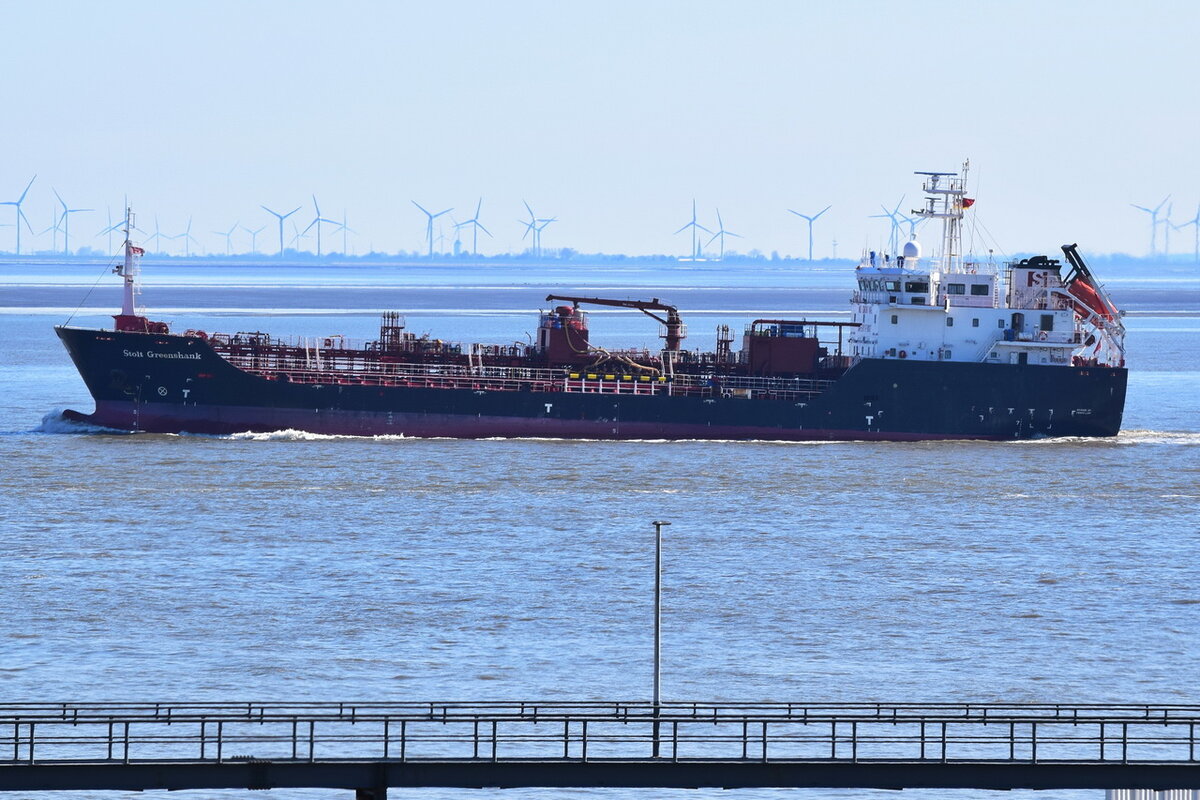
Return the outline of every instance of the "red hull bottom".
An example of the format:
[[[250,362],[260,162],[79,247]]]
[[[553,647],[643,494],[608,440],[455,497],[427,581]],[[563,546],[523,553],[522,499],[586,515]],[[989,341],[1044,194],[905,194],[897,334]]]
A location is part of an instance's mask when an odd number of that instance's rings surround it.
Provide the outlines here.
[[[101,403],[93,415],[68,410],[63,415],[68,419],[119,430],[158,433],[191,433],[220,435],[248,432],[270,432],[291,429],[325,435],[476,439],[491,438],[520,438],[626,440],[860,441],[918,441],[963,439],[963,435],[923,433],[687,424],[434,414],[420,414],[225,406],[200,407],[163,404]],[[1008,440],[1000,436],[977,436],[969,438],[985,440]]]

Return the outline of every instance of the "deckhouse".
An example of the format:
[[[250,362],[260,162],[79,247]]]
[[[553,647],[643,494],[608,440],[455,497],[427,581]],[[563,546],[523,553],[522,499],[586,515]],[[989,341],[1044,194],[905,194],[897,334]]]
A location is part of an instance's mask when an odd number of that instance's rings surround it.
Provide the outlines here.
[[[853,321],[859,324],[850,338],[851,356],[856,359],[866,358],[1052,365],[1099,363],[1116,366],[1123,365],[1123,329],[1116,311],[1070,245],[1062,248],[1071,264],[1071,274],[1064,280],[1060,261],[1041,256],[1011,262],[998,269],[993,261],[964,261],[960,250],[963,214],[975,201],[965,196],[966,163],[961,174],[924,172],[925,207],[912,211],[917,218],[943,220],[941,251],[937,258],[926,258],[915,236],[903,244],[900,255],[867,252],[856,269],[857,287],[852,299]],[[1081,297],[1081,293],[1095,294],[1094,304]]]

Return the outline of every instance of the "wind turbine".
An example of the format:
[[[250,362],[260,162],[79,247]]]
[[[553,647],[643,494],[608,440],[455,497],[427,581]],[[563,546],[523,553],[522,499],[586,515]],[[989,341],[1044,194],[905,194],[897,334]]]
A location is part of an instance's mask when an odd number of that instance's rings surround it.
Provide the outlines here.
[[[718,229],[705,246],[709,246],[715,239],[720,238],[720,259],[723,259],[724,254],[725,238],[726,235],[738,238],[743,238],[738,234],[728,231],[723,228],[723,222],[718,208],[716,212],[718,219]]]
[[[450,217],[451,224],[454,235],[452,254],[457,257],[462,252],[461,229],[461,225],[456,219],[452,213]]]
[[[891,230],[889,236],[888,248],[890,253],[894,255],[898,252],[899,246],[899,236],[900,224],[897,218],[903,216],[899,213],[899,209],[903,202],[904,195],[893,210],[889,210],[881,204],[880,206],[884,213],[880,215],[870,215],[870,218],[888,218],[891,223]]]
[[[108,234],[108,240],[107,244],[109,253],[112,252],[111,234],[116,231],[121,230],[124,226],[124,219],[113,224],[111,214],[111,207],[106,209],[107,212],[108,226],[103,229],[96,234],[97,237]]]
[[[352,229],[348,228],[346,212],[344,209],[343,214],[343,219],[334,233],[341,232],[343,233],[343,249],[342,254],[343,256],[347,255],[347,232],[357,234],[357,232]]]
[[[52,225],[38,233],[37,236],[44,235],[44,233],[53,231],[52,242],[52,252],[57,252],[57,233],[62,230],[61,226],[62,218],[55,209],[52,213]]]
[[[146,238],[155,240],[155,248],[154,252],[161,252],[161,239],[164,238],[171,239],[172,237],[161,234],[157,215],[155,215],[155,230],[153,235]]]
[[[313,221],[305,228],[303,233],[307,233],[313,226],[316,226],[317,244],[317,252],[316,254],[319,259],[322,255],[321,236],[321,223],[337,224],[336,221],[322,218],[317,201],[314,194],[312,197],[315,211],[315,216]]]
[[[32,236],[33,232],[31,226],[27,218],[21,208],[21,206],[32,184],[37,176],[35,175],[27,185],[19,198],[15,201],[10,201],[0,202],[0,205],[10,205],[14,206],[16,215],[16,251],[15,253],[18,257],[21,253],[20,246],[20,224],[23,219],[27,229]]]
[[[427,227],[428,255],[432,259],[434,251],[434,244],[433,221],[437,218],[452,211],[452,207],[436,213],[429,212],[414,200],[411,203],[427,216]]]
[[[447,238],[445,234],[444,224],[440,221],[438,224],[438,233],[435,239],[437,250],[439,254],[444,254],[445,251],[444,244]]]
[[[479,221],[479,217],[482,201],[480,196],[474,217],[461,223],[456,223],[456,229],[470,225],[473,231],[472,254],[478,256],[477,245],[477,235],[479,230],[483,230],[489,237],[493,237],[490,233]]]
[[[1170,218],[1173,211],[1173,203],[1169,203],[1166,215],[1163,221],[1164,233],[1164,256],[1168,262],[1170,258],[1170,232],[1173,225]]]
[[[252,237],[252,246],[251,253],[257,253],[256,240],[257,235],[263,231],[266,227],[265,225],[258,228],[259,229],[252,230],[242,225],[242,229]]]
[[[228,231],[212,231],[210,232],[216,235],[226,237],[227,251],[227,255],[231,255],[231,238],[234,231],[239,227],[240,221],[234,223]]]
[[[540,223],[535,227],[534,231],[536,242],[537,252],[539,259],[542,255],[542,233],[549,224],[557,221],[557,218],[539,218],[536,222]]]
[[[696,202],[693,198],[693,211],[691,220],[675,232],[676,235],[690,228],[692,229],[692,260],[699,260],[700,254],[700,248],[698,238],[698,231],[703,231],[712,235],[712,231],[698,224],[696,210]]]
[[[190,244],[193,243],[199,244],[199,242],[192,236],[190,232],[192,225],[192,219],[190,216],[185,231],[170,238],[175,239],[183,239],[185,251],[185,257],[190,257]]]
[[[61,217],[63,221],[64,243],[64,255],[69,254],[69,215],[73,213],[90,212],[94,209],[69,209],[56,190],[51,187],[62,206],[63,210]]]
[[[806,220],[808,227],[808,260],[810,263],[813,259],[813,253],[812,249],[813,243],[813,223],[822,215],[832,207],[829,205],[816,214],[811,216],[789,209],[787,210],[791,213]]]
[[[300,210],[301,207],[297,207],[291,211],[285,214],[281,214],[272,210],[264,205],[260,206],[269,213],[278,218],[279,232],[279,254],[282,259],[284,252],[283,227],[283,221],[290,216]]]
[[[520,224],[524,225],[526,229],[522,236],[523,242],[530,233],[534,233],[531,245],[535,258],[538,256],[536,245],[538,240],[537,229],[537,220],[532,211],[529,207],[527,202],[523,201],[530,214],[530,221],[518,220]]]
[[[1194,246],[1194,261],[1200,264],[1200,204],[1198,204],[1196,214],[1192,220],[1188,220],[1173,226],[1176,230],[1181,230],[1189,225],[1193,226],[1195,239]]]
[[[292,222],[293,228],[293,238],[288,243],[289,246],[298,248],[303,236],[307,235],[300,231],[295,221]]]
[[[533,234],[532,244],[535,258],[540,258],[542,254],[541,243],[541,232],[550,224],[557,221],[557,217],[551,218],[537,218],[528,203],[524,200],[522,201],[530,215],[530,221],[518,220],[519,223],[526,226],[526,231],[521,238],[523,239],[531,233]]]
[[[1150,254],[1152,257],[1157,255],[1157,245],[1158,213],[1162,208],[1171,199],[1169,195],[1153,209],[1130,203],[1130,205],[1135,208],[1141,210],[1149,214],[1151,218],[1151,247]]]
[[[930,218],[921,216],[915,217],[909,217],[903,214],[897,215],[906,223],[910,226],[909,235],[910,239],[914,238],[916,230],[922,223],[926,222]]]

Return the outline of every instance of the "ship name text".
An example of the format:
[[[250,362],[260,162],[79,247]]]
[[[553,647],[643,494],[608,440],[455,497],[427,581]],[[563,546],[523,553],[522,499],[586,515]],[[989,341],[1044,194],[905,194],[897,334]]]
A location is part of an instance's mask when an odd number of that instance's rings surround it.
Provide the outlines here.
[[[175,359],[201,360],[201,355],[197,353],[169,352],[142,351],[123,349],[123,355],[127,358]]]

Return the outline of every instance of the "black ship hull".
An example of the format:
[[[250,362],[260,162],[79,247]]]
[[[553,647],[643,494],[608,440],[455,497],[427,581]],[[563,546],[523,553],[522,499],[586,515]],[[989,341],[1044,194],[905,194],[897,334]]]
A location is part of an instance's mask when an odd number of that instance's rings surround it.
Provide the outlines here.
[[[203,339],[187,336],[60,327],[56,329],[97,404],[94,414],[68,412],[69,417],[118,430],[220,434],[291,429],[334,435],[395,435],[456,438],[527,437],[605,439],[848,440],[1010,439],[1115,436],[1121,427],[1128,371],[1122,368],[862,359],[822,392],[804,400],[713,396],[631,395],[597,392],[431,388],[344,383],[332,372],[328,383],[295,383],[252,374],[229,363]]]

